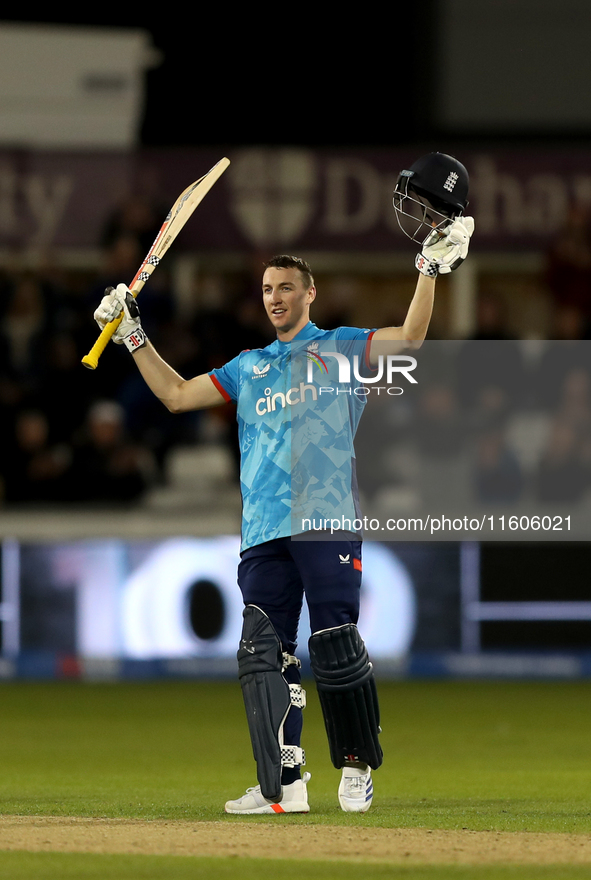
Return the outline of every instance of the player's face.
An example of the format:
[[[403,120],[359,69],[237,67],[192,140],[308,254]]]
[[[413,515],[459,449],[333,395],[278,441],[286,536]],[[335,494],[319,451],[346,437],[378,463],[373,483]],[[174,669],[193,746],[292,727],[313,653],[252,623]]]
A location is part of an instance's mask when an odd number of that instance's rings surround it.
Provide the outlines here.
[[[292,338],[309,322],[309,307],[315,296],[315,287],[306,288],[300,271],[296,268],[278,268],[272,267],[265,270],[262,286],[264,307],[270,320],[281,339]]]

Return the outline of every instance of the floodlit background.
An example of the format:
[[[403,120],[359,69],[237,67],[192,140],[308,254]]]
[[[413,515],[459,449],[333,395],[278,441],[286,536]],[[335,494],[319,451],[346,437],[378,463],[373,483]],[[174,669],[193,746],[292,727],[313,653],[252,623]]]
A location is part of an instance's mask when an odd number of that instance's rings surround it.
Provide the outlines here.
[[[291,18],[252,11],[222,17],[211,11],[193,19],[107,17],[0,21],[0,400],[1,675],[117,677],[151,675],[233,675],[241,607],[235,579],[240,513],[234,409],[229,405],[210,412],[172,416],[144,388],[127,353],[110,345],[93,374],[79,364],[97,334],[92,315],[106,285],[131,280],[177,194],[225,155],[233,163],[199,208],[141,295],[142,322],[160,353],[186,377],[220,366],[240,351],[273,341],[259,302],[261,263],[277,252],[296,253],[311,261],[319,293],[312,318],[321,326],[377,327],[402,321],[415,284],[414,251],[397,227],[390,196],[399,170],[435,149],[454,154],[467,166],[471,180],[469,211],[477,223],[469,259],[459,272],[439,280],[429,343],[473,344],[481,354],[492,340],[538,376],[543,399],[519,398],[498,356],[480,364],[481,385],[471,389],[480,425],[474,450],[485,505],[510,515],[515,480],[532,503],[541,478],[559,515],[587,509],[590,483],[591,153],[591,13],[585,0],[485,0],[426,0],[387,25],[380,10],[356,19],[335,13],[321,26],[303,10]],[[573,541],[541,538],[525,528],[508,543],[491,539],[367,542],[361,624],[382,675],[500,675],[586,676],[591,649],[591,602],[586,574],[591,557],[585,530]],[[368,412],[380,437],[379,459],[363,436],[360,484],[367,501],[408,515],[426,501],[415,496],[435,458],[439,473],[450,475],[449,451],[465,437],[463,401],[455,388],[439,381],[422,397],[394,398]]]

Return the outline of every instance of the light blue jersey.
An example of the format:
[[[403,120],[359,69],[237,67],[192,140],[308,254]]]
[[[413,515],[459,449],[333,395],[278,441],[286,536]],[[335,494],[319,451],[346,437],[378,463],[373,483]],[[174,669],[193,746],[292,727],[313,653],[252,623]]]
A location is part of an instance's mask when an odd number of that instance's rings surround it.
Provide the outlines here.
[[[341,517],[352,522],[360,516],[355,468],[354,437],[366,400],[361,381],[354,377],[370,374],[366,359],[373,330],[345,327],[325,332],[310,321],[291,342],[275,341],[265,348],[244,351],[221,368],[210,372],[212,380],[225,399],[237,402],[237,416],[241,456],[242,530],[242,550],[275,539],[305,532],[304,520],[317,522]]]

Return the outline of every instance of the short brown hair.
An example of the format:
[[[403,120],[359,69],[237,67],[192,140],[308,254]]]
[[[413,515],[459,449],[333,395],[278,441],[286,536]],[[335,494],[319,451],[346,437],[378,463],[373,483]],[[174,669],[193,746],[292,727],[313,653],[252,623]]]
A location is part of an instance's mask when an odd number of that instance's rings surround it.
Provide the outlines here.
[[[268,262],[264,264],[264,268],[294,268],[299,270],[306,290],[312,287],[314,282],[310,266],[306,261],[301,258],[295,256],[282,254],[272,257]]]

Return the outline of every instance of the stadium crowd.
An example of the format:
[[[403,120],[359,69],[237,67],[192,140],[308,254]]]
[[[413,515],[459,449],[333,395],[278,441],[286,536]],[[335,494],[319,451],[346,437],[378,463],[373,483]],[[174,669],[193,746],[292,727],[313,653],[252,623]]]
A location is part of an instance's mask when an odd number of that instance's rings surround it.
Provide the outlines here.
[[[199,413],[173,416],[145,388],[126,350],[112,344],[95,371],[86,371],[80,361],[99,335],[92,315],[106,287],[134,274],[141,248],[139,240],[124,236],[109,242],[107,270],[103,276],[64,272],[0,271],[0,403],[1,437],[0,498],[3,506],[62,502],[131,503],[140,500],[148,488],[163,482],[168,452],[177,445],[199,442],[200,422]],[[142,293],[142,319],[147,332],[175,369],[188,376],[219,366],[244,347],[244,339],[270,341],[255,327],[250,326],[246,310],[204,306],[189,320],[180,316],[164,271]],[[221,408],[221,436],[234,449],[233,414]]]
[[[0,404],[1,434],[0,501],[3,506],[65,502],[71,503],[126,504],[138,502],[149,488],[165,482],[167,456],[178,446],[200,442],[201,414],[170,415],[146,388],[126,350],[111,345],[96,371],[85,371],[80,362],[98,335],[92,316],[105,288],[133,275],[154,232],[149,219],[132,227],[115,216],[104,230],[105,270],[103,275],[61,271],[0,271]],[[554,317],[547,339],[572,343],[546,347],[536,386],[545,389],[545,398],[533,401],[536,407],[557,415],[540,459],[537,491],[550,498],[558,492],[579,493],[591,485],[591,366],[588,355],[591,335],[591,226],[588,213],[577,208],[547,253],[545,273],[539,285],[551,301]],[[180,313],[165,271],[159,272],[141,294],[142,325],[166,360],[187,377],[221,366],[243,348],[263,346],[272,341],[253,283],[245,276],[243,289],[222,291],[221,302],[208,304],[206,297],[190,317]],[[507,417],[515,406],[523,406],[524,363],[501,300],[482,291],[479,302],[477,327],[462,352],[464,377],[477,375],[484,385],[487,368],[492,376],[478,404],[484,421],[478,432],[478,491],[484,499],[501,495],[508,498],[522,490],[523,473],[507,441]],[[433,443],[451,448],[466,425],[457,415],[476,391],[465,381],[463,387],[433,387],[420,400],[414,424],[416,442],[427,455]],[[501,340],[515,347],[505,348],[505,370],[483,362],[479,341]],[[232,405],[220,410],[221,438],[237,454]]]

